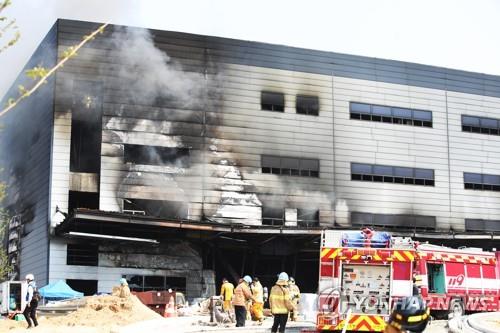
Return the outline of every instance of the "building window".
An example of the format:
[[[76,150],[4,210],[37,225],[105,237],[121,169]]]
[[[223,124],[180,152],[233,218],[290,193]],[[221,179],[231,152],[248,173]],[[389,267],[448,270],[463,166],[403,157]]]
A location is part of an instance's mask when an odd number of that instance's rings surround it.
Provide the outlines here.
[[[418,110],[406,108],[395,107],[367,104],[364,103],[350,102],[350,118],[354,119],[381,122],[397,124],[410,125],[420,127],[432,127],[432,112],[430,111]]]
[[[86,296],[91,296],[97,294],[98,290],[98,281],[96,280],[92,280],[70,279],[66,279],[66,281],[67,285],[73,289],[73,290],[81,292]]]
[[[313,159],[307,159],[287,157],[270,156],[266,155],[262,155],[261,159],[262,173],[265,173],[281,175],[297,176],[310,177],[319,177],[319,160]]]
[[[500,135],[499,127],[500,121],[496,119],[490,118],[462,115],[462,131],[467,132],[486,134],[493,135]]]
[[[480,190],[495,191],[500,191],[500,175],[493,175],[472,173],[468,173],[464,172],[464,189]]]
[[[263,91],[262,93],[261,91],[261,109],[264,110],[280,112],[284,112],[284,104],[285,106],[284,98],[284,94],[282,93],[270,92]]]
[[[71,126],[70,168],[70,172],[78,172],[99,173],[100,167],[100,158],[102,135],[102,85],[100,82],[80,81],[74,80],[72,93],[73,99]]]
[[[351,212],[351,222],[352,226],[382,227],[386,228],[420,230],[434,230],[436,226],[436,218],[433,216],[411,215],[407,214],[377,214],[357,212]]]
[[[67,244],[67,265],[93,266],[98,266],[98,247],[94,245],[86,244]]]
[[[351,163],[351,179],[361,181],[381,182],[405,184],[430,186],[434,186],[434,171],[431,169],[426,169],[402,167],[378,165],[355,163]]]
[[[138,215],[145,215],[149,216],[179,220],[184,220],[188,218],[188,207],[187,203],[178,201],[154,200],[125,198],[123,201],[123,213]]]
[[[167,290],[170,288],[175,291],[185,293],[186,291],[186,278],[184,277],[157,276],[147,275],[146,276],[140,275],[123,275],[122,277],[126,279],[128,284],[131,291],[141,292],[146,291],[162,291]]]
[[[285,212],[284,208],[268,207],[262,207],[262,225],[280,226],[284,225]]]
[[[296,112],[300,114],[312,115],[316,115],[316,117],[319,113],[319,98],[315,96],[309,96],[299,95],[297,96],[296,97]]]
[[[128,144],[124,144],[124,163],[130,163],[146,165],[165,165],[185,168],[189,167],[190,161],[190,152],[189,148],[178,148],[142,145]]]
[[[297,209],[297,225],[300,227],[318,227],[319,225],[319,210],[317,209]]]
[[[89,192],[69,191],[69,196],[68,209],[71,213],[74,209],[81,208],[91,209],[98,210],[99,208],[99,193]]]
[[[500,232],[500,220],[496,220],[474,219],[465,219],[465,229],[468,231],[481,231]]]

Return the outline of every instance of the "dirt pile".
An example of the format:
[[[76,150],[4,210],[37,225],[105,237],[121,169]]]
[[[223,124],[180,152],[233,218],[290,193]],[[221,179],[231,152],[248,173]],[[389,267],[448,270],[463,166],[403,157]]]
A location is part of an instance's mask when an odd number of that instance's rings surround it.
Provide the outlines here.
[[[32,331],[43,332],[50,327],[54,328],[69,327],[94,327],[99,329],[95,332],[109,332],[113,327],[122,326],[141,321],[162,318],[158,314],[148,308],[144,305],[133,295],[127,298],[122,298],[115,296],[103,295],[105,296],[95,296],[86,298],[85,305],[73,312],[63,316],[47,318],[39,318],[40,327]],[[26,327],[26,322],[16,322],[12,320],[2,320],[0,323],[0,332],[18,332],[19,327]]]

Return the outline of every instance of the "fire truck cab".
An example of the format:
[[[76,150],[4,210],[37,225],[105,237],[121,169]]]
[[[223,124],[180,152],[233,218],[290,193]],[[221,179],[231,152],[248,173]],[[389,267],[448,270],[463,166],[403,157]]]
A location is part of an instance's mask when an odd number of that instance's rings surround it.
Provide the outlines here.
[[[500,253],[487,252],[480,249],[454,249],[427,244],[420,244],[406,237],[392,237],[388,232],[375,232],[366,228],[362,230],[352,231],[324,230],[321,239],[318,297],[317,331],[340,331],[346,326],[347,330],[374,332],[383,331],[394,302],[398,298],[414,295],[414,277],[415,285],[433,312],[438,313],[473,311],[500,311],[500,263]]]

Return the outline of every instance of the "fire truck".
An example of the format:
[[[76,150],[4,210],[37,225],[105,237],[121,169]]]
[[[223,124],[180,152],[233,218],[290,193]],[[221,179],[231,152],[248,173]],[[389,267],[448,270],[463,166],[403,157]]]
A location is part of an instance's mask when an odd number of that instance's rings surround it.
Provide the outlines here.
[[[336,331],[344,329],[356,331],[377,332],[383,331],[394,301],[401,297],[413,295],[416,286],[434,315],[451,312],[478,311],[500,311],[500,252],[487,252],[480,249],[455,249],[427,244],[420,244],[406,237],[392,237],[388,232],[376,232],[366,228],[360,231],[347,231],[327,230],[323,232],[321,239],[318,297],[317,331]]]

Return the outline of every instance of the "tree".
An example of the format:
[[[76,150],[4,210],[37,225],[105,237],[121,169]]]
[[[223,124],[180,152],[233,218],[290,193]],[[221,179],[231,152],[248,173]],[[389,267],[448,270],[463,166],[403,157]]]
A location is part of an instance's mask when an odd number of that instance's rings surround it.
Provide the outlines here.
[[[12,4],[11,0],[0,0],[0,53],[13,46],[20,39],[21,35],[20,31],[16,23],[15,19],[11,19],[6,16],[1,15],[2,11]]]
[[[59,68],[63,67],[68,60],[77,55],[77,51],[82,48],[85,44],[94,39],[97,34],[102,34],[108,23],[105,23],[100,26],[90,34],[83,37],[82,41],[79,44],[69,47],[63,52],[61,57],[54,67],[50,68],[46,68],[41,66],[37,66],[26,71],[26,75],[35,81],[34,85],[28,89],[21,85],[18,86],[18,92],[19,94],[17,98],[9,98],[4,109],[0,109],[0,118],[12,109],[22,100],[30,96],[45,83],[46,83],[48,78],[54,74]]]

